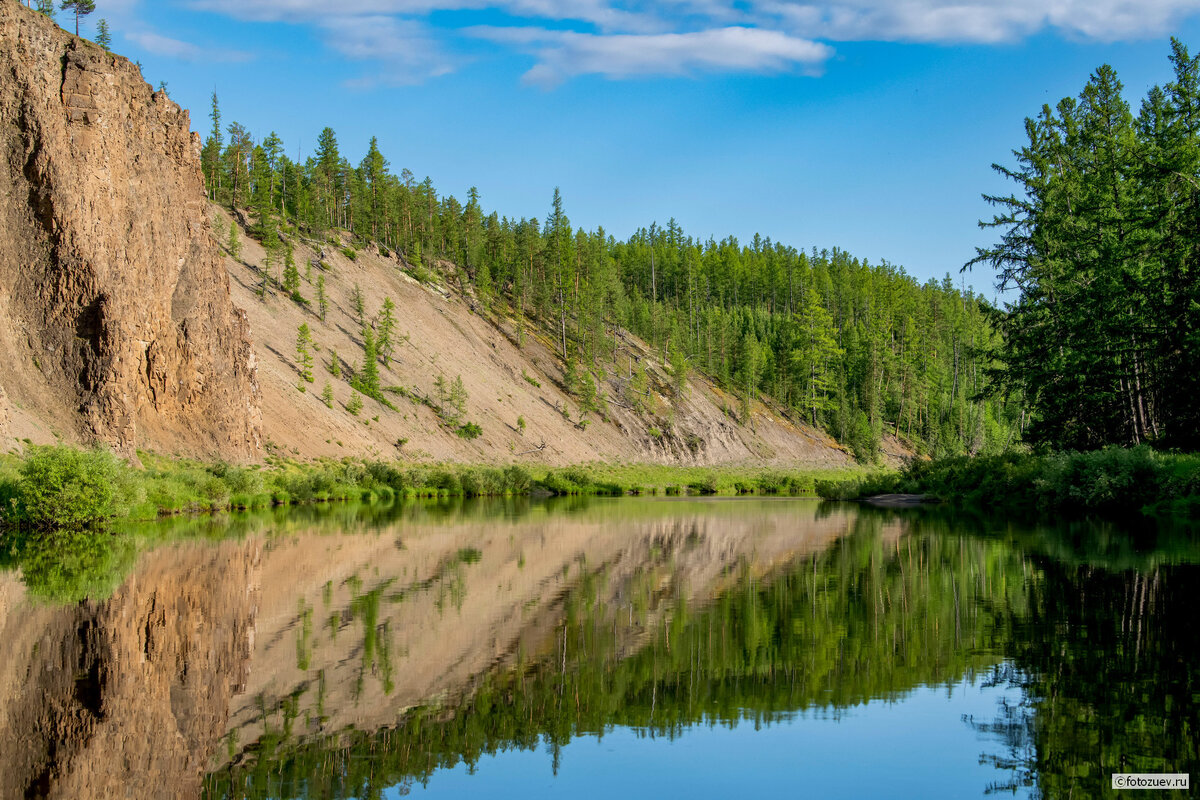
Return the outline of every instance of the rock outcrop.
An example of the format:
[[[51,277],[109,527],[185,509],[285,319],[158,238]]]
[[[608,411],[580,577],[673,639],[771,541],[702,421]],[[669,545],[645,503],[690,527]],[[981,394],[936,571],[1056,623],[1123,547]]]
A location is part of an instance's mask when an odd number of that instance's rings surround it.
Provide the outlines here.
[[[59,28],[54,22],[10,0],[0,0],[0,383],[12,401],[47,422],[56,433],[85,442],[102,441],[129,455],[135,448],[249,459],[260,451],[260,413],[256,372],[245,317],[231,302],[228,277],[214,242],[201,176],[198,137],[190,131],[189,115],[161,92],[154,92],[133,64]]]

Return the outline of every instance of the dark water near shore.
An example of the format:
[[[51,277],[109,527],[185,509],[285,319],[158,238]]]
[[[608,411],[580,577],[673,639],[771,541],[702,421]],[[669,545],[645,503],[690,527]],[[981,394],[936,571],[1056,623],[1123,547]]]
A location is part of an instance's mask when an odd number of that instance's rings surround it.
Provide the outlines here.
[[[824,797],[1088,797],[1109,795],[1112,772],[1187,772],[1200,781],[1200,533],[1080,522],[1039,526],[922,511],[880,511],[802,500],[595,499],[564,502],[496,501],[436,503],[389,509],[337,507],[150,526],[98,541],[68,539],[10,556],[0,577],[0,798],[197,797],[222,798],[726,796],[745,793]]]

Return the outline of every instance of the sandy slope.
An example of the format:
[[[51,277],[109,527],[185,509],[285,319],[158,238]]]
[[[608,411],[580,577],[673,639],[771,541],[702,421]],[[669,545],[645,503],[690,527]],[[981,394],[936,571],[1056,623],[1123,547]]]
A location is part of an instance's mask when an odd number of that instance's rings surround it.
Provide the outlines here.
[[[620,367],[611,364],[602,388],[610,400],[606,420],[593,417],[585,430],[578,427],[578,405],[561,390],[562,370],[551,343],[530,334],[519,349],[511,320],[488,316],[473,299],[448,286],[420,284],[403,271],[399,258],[382,256],[373,248],[349,260],[335,244],[300,243],[294,254],[302,275],[308,264],[323,261],[330,306],[326,321],[320,321],[315,302],[318,267],[300,290],[311,302],[306,309],[278,291],[268,291],[265,301],[256,296],[264,250],[244,233],[241,259],[226,258],[236,305],[247,310],[259,372],[265,441],[270,452],[302,457],[359,455],[466,461],[538,461],[554,465],[599,460],[688,463],[772,462],[837,468],[853,463],[851,456],[824,432],[785,420],[762,403],[755,403],[752,424],[744,426],[721,409],[737,403],[699,376],[692,379],[685,399],[671,398],[669,374],[638,338],[625,334],[615,363],[626,368],[631,358],[648,366],[654,391],[655,413],[639,415],[620,405]],[[469,396],[467,419],[482,426],[483,436],[468,442],[442,426],[430,408],[389,392],[396,412],[368,398],[358,417],[345,410],[351,394],[346,366],[357,368],[362,363],[361,331],[351,298],[356,283],[364,293],[368,318],[378,313],[386,296],[397,304],[398,334],[407,340],[396,348],[394,361],[381,371],[382,383],[432,397],[436,378],[461,376]],[[310,325],[317,348],[314,384],[303,384],[296,362],[296,334],[302,321]],[[318,397],[328,379],[336,400],[331,410]],[[344,372],[338,379],[327,371],[335,349]],[[228,215],[214,207],[222,228],[228,229]],[[519,416],[527,422],[523,436],[518,429]],[[893,441],[884,449],[902,452]],[[558,409],[569,409],[569,421]]]

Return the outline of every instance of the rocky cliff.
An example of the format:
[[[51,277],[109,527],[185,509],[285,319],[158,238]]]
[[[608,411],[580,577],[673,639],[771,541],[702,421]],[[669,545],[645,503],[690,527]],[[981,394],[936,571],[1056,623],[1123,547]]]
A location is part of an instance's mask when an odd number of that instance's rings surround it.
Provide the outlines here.
[[[102,441],[127,454],[137,447],[192,454],[252,458],[260,448],[260,417],[256,372],[245,318],[231,303],[228,277],[212,241],[200,170],[199,140],[190,130],[188,113],[146,83],[135,65],[59,28],[54,22],[10,0],[0,0],[0,381],[12,415],[38,420],[49,432],[85,442]]]

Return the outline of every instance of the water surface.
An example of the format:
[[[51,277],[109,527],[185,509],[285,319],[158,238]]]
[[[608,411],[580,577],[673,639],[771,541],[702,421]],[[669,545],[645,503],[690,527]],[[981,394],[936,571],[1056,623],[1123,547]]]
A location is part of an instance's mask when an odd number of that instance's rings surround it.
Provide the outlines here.
[[[725,796],[748,792],[850,797],[1106,796],[1112,772],[1191,772],[1199,779],[1200,646],[1190,627],[1197,607],[1200,549],[1188,531],[1129,530],[1089,523],[1036,526],[924,512],[883,512],[803,500],[598,499],[561,502],[499,501],[378,508],[333,507],[152,526],[96,542],[64,541],[11,556],[0,586],[0,797],[344,798],[349,797]]]

